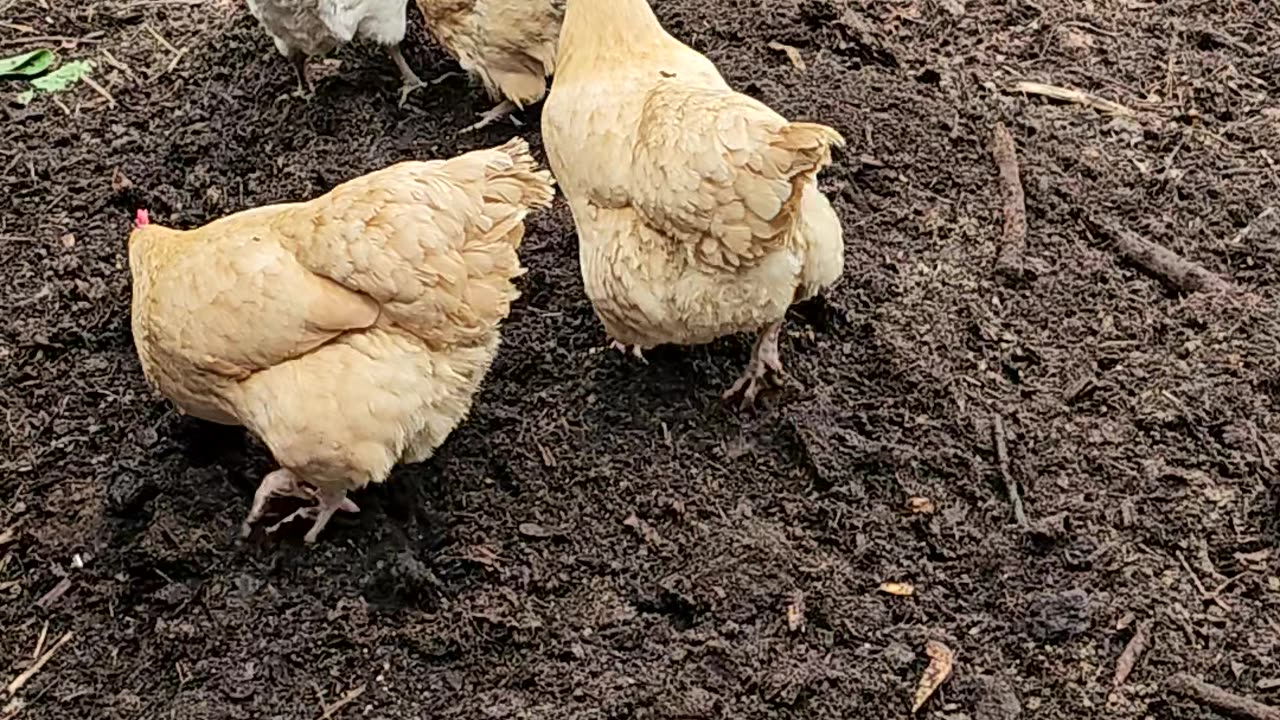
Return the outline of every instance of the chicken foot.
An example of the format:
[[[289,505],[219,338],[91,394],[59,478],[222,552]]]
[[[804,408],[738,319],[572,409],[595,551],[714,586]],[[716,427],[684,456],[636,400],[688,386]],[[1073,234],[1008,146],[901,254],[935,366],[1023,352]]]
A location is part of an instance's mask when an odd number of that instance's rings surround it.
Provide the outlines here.
[[[315,491],[314,495],[318,500],[318,504],[300,508],[267,529],[267,534],[274,534],[284,526],[296,519],[313,519],[313,525],[304,537],[304,542],[308,544],[315,544],[319,534],[338,510],[353,512],[358,511],[358,507],[347,497],[344,489],[336,492]]]
[[[629,351],[626,345],[616,340],[611,340],[610,345],[611,349],[616,350],[625,354],[629,353],[647,366],[648,362],[643,353],[643,348],[639,345],[632,345]]]
[[[459,133],[466,133],[481,129],[504,117],[508,116],[517,109],[516,105],[512,102],[508,100],[504,100],[490,110],[480,114],[480,120],[473,124],[462,129]]]
[[[754,347],[752,358],[742,375],[723,395],[726,400],[742,393],[742,399],[740,408],[744,410],[752,406],[761,389],[762,381],[768,379],[776,386],[780,386],[785,375],[778,348],[778,343],[783,320],[777,320],[762,331]]]
[[[316,505],[301,508],[266,530],[269,534],[273,534],[286,524],[297,518],[315,518],[315,523],[305,538],[306,542],[313,543],[334,512],[340,510],[347,512],[359,512],[359,507],[345,496],[345,490],[336,493],[321,491],[301,481],[296,474],[287,469],[279,469],[265,476],[257,489],[251,509],[241,527],[241,537],[248,537],[252,531],[252,525],[263,517],[268,502],[272,497],[285,496],[319,501]]]
[[[400,94],[399,106],[403,107],[412,91],[424,87],[425,85],[407,63],[398,44],[388,46],[387,50],[401,75],[402,83]]]

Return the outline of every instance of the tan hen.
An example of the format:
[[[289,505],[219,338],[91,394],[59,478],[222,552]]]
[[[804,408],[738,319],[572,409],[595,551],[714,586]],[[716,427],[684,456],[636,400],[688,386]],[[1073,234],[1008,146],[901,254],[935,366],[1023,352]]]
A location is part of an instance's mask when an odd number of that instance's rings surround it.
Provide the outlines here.
[[[831,147],[843,145],[841,135],[827,126],[789,121],[762,103],[732,90],[709,60],[666,33],[645,0],[568,0],[559,46],[555,79],[542,113],[542,132],[551,167],[570,205],[578,232],[580,261],[586,292],[614,345],[631,345],[639,351],[664,343],[701,344],[737,332],[760,332],[749,367],[725,395],[742,394],[744,405],[753,402],[765,377],[783,373],[777,342],[787,308],[837,281],[843,270],[843,232],[831,204],[817,189],[816,174],[831,161]]]
[[[510,113],[541,101],[546,94],[547,80],[555,71],[557,40],[566,0],[416,0],[429,31],[466,71],[479,79],[492,99],[501,102],[464,131],[482,128]]]
[[[245,425],[266,444],[282,468],[264,478],[243,529],[246,535],[272,495],[312,496],[319,502],[294,514],[316,519],[305,540],[313,542],[337,509],[356,510],[346,493],[385,480],[395,463],[426,460],[467,414],[499,346],[499,326],[518,293],[511,280],[523,273],[517,254],[529,210],[549,205],[554,190],[548,172],[538,170],[524,140],[516,139],[497,149],[472,152],[447,161],[401,163],[348,182],[309,202],[274,205],[241,212],[187,232],[149,224],[143,211],[128,243],[133,285],[132,328],[145,377],[185,413],[219,423]]]

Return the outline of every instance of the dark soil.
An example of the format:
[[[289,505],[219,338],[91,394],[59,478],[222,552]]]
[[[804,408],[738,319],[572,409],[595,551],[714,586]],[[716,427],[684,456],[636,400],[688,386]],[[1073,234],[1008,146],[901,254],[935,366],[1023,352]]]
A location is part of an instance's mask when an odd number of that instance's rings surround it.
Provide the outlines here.
[[[710,56],[736,86],[793,118],[830,122],[851,140],[823,181],[845,223],[849,256],[844,281],[823,301],[795,310],[782,348],[795,382],[755,413],[741,414],[718,399],[748,358],[750,338],[653,352],[647,367],[610,352],[581,288],[572,223],[562,202],[530,224],[522,299],[506,326],[504,348],[471,416],[434,458],[356,496],[364,512],[336,520],[312,549],[297,538],[241,545],[235,532],[270,458],[245,433],[181,418],[145,385],[130,341],[125,238],[137,206],[168,226],[191,227],[248,206],[311,197],[344,180],[406,158],[436,158],[499,143],[517,131],[505,123],[472,137],[455,134],[490,102],[457,78],[396,106],[394,69],[377,47],[352,46],[309,104],[279,97],[293,89],[291,70],[237,0],[0,0],[0,50],[38,48],[37,35],[65,36],[64,56],[92,58],[115,106],[88,87],[3,109],[0,210],[0,406],[0,542],[0,683],[29,668],[39,638],[75,634],[0,713],[28,718],[320,718],[323,706],[363,688],[337,718],[907,718],[930,638],[957,650],[956,672],[922,710],[921,718],[1214,718],[1163,689],[1176,670],[1266,702],[1280,705],[1280,408],[1280,224],[1263,212],[1280,204],[1280,30],[1272,0],[1023,2],[1010,0],[660,0],[657,11],[671,30]],[[1017,142],[1029,220],[1025,276],[1009,281],[993,271],[1002,233],[1001,194],[989,144],[995,122],[1006,123]],[[1239,293],[1182,295],[1120,259],[1109,243],[1129,231],[1231,279]],[[1133,108],[1130,118],[1007,90],[1021,79],[1077,88]],[[1030,526],[1016,524],[992,437],[999,416]],[[1140,623],[1150,620],[1150,646],[1120,690],[1111,690],[1115,662]],[[406,54],[424,77],[455,68],[418,30]],[[912,582],[913,598],[878,592],[883,581]],[[799,71],[773,43],[796,47],[808,68]],[[520,131],[538,145],[537,108]],[[913,512],[910,498],[929,498],[935,512]]]

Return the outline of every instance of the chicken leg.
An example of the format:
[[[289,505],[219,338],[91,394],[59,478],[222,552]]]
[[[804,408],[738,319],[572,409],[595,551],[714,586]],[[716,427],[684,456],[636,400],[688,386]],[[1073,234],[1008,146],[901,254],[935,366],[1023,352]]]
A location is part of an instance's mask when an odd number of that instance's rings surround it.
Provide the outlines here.
[[[387,50],[401,75],[402,83],[400,94],[399,106],[403,108],[411,91],[424,87],[424,83],[420,80],[407,63],[398,44],[388,46]]]
[[[462,129],[459,133],[466,133],[481,129],[510,114],[516,110],[516,105],[512,102],[508,100],[504,100],[487,112],[480,114],[480,120],[473,124]]]
[[[251,509],[241,527],[241,537],[248,537],[252,531],[252,525],[263,517],[268,502],[272,497],[285,496],[319,501],[319,505],[301,508],[268,529],[268,533],[273,533],[296,517],[314,517],[317,523],[308,534],[308,542],[314,542],[314,537],[324,526],[335,510],[342,510],[348,512],[359,512],[358,505],[345,497],[345,490],[336,496],[336,500],[301,481],[296,474],[287,469],[282,468],[266,475],[257,489]],[[324,515],[327,504],[337,503]]]
[[[778,348],[778,341],[783,320],[778,320],[765,328],[761,333],[754,347],[752,358],[742,375],[722,396],[728,400],[741,392],[742,398],[740,408],[744,410],[752,406],[761,389],[761,382],[767,378],[778,386],[785,376]]]
[[[292,66],[296,76],[298,84],[298,88],[291,94],[295,97],[305,100],[309,100],[313,95],[314,91],[306,72],[307,58],[305,54],[296,52],[289,55],[288,59]],[[282,96],[283,99],[288,96]]]

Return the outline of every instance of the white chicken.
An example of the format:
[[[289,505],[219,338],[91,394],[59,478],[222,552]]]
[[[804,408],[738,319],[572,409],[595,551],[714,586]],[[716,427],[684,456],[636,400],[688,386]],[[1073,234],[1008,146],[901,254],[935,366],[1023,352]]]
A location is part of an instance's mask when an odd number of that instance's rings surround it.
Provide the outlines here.
[[[710,60],[665,32],[646,0],[568,0],[560,37],[555,78],[542,114],[542,131],[550,165],[571,208],[579,236],[579,254],[585,290],[615,347],[631,346],[636,353],[660,344],[699,344],[738,332],[760,332],[749,366],[725,397],[742,393],[744,406],[753,402],[764,380],[782,377],[778,338],[788,306],[830,286],[843,274],[842,226],[828,199],[817,189],[816,174],[831,162],[831,148],[845,143],[837,131],[820,124],[791,122],[757,100],[732,90]]]
[[[326,54],[357,37],[366,38],[386,47],[402,78],[400,101],[402,106],[411,91],[422,86],[422,82],[412,70],[403,56],[400,47],[406,33],[407,0],[248,0],[249,9],[273,39],[279,52],[291,61],[299,79],[299,91],[305,93],[311,88],[305,70],[306,58]]]

